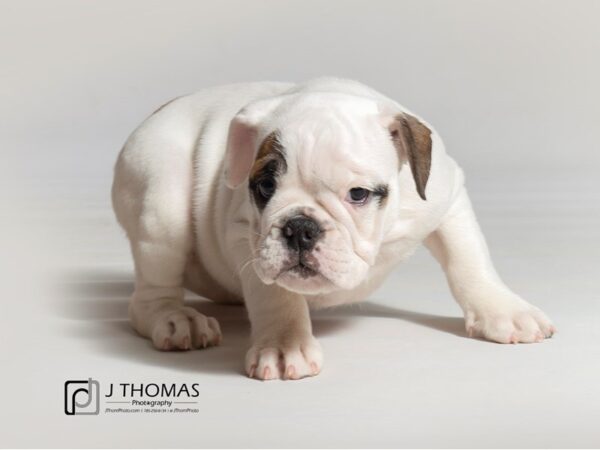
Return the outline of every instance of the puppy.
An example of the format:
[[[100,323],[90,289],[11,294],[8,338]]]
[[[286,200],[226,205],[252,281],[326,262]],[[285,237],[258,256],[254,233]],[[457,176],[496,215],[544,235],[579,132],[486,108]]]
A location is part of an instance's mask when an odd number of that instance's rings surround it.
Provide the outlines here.
[[[394,101],[357,82],[324,77],[301,84],[266,82],[238,84],[213,88],[173,100],[152,114],[130,135],[116,163],[112,197],[116,217],[129,237],[135,266],[135,288],[128,311],[134,328],[161,350],[186,350],[218,345],[222,337],[218,322],[183,304],[184,288],[217,302],[244,302],[250,318],[252,343],[244,362],[248,376],[260,379],[297,379],[318,374],[324,362],[321,347],[312,334],[309,309],[361,301],[377,288],[389,272],[423,242],[444,269],[452,292],[464,312],[467,334],[502,343],[536,343],[553,335],[554,327],[545,315],[507,288],[496,273],[468,197],[461,168],[446,154],[443,142],[431,125]]]

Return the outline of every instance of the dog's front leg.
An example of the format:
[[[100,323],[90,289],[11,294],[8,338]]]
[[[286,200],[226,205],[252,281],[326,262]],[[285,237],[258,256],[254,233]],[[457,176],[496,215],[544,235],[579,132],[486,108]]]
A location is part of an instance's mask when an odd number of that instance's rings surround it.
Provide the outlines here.
[[[297,379],[316,375],[321,371],[323,357],[320,345],[313,335],[308,305],[304,297],[300,294],[290,292],[274,284],[266,285],[261,282],[256,275],[251,275],[243,284],[245,301],[251,323],[251,333],[252,345],[247,353],[245,367],[248,376],[262,380],[275,379]]]
[[[469,335],[484,337],[490,340],[502,343],[538,342],[552,335],[555,331],[552,324],[542,311],[523,300],[509,289],[501,280],[494,269],[485,240],[476,219],[469,198],[464,188],[437,230],[426,239],[425,244],[444,268],[452,293],[465,313],[466,327]]]

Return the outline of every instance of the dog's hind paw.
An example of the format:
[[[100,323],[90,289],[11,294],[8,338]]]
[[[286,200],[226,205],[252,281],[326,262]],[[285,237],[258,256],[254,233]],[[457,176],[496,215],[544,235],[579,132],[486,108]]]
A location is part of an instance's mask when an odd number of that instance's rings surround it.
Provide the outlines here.
[[[160,350],[166,351],[199,349],[217,345],[221,342],[222,336],[219,324],[215,318],[206,316],[197,311],[193,308],[181,306],[161,313],[159,317],[155,319],[153,326],[151,338],[155,347]]]

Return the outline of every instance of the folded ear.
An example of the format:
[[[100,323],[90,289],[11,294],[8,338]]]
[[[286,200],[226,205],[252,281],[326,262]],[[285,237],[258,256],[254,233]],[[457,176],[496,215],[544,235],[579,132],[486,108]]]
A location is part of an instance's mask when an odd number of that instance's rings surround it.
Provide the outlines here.
[[[259,144],[258,139],[262,127],[267,117],[281,101],[281,97],[274,97],[252,103],[239,111],[230,123],[227,145],[225,163],[225,174],[227,187],[234,188],[238,186],[247,179],[254,162]]]
[[[415,117],[405,113],[399,113],[388,120],[388,128],[391,135],[392,141],[398,152],[401,162],[408,160],[415,183],[417,192],[422,199],[426,200],[425,191],[430,172],[432,147],[431,130]]]
[[[241,184],[247,176],[252,166],[256,150],[257,129],[255,124],[249,121],[242,115],[237,115],[230,123],[226,155],[226,164],[225,173],[226,183],[229,188],[234,188]]]

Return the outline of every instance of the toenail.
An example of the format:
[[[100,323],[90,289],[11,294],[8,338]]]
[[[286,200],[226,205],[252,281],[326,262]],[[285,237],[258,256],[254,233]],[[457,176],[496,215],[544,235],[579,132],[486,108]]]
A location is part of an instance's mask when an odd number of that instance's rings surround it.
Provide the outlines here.
[[[287,370],[286,375],[287,378],[290,379],[294,378],[295,376],[295,367],[292,365],[290,365]]]
[[[256,367],[257,367],[256,364],[254,364],[250,367],[249,376],[250,378],[254,378]]]
[[[318,372],[318,367],[316,363],[314,362],[312,362],[310,366],[312,371],[313,375],[316,375]]]
[[[270,366],[269,368],[268,366],[264,368],[263,373],[263,379],[269,379],[271,377],[271,373]]]

